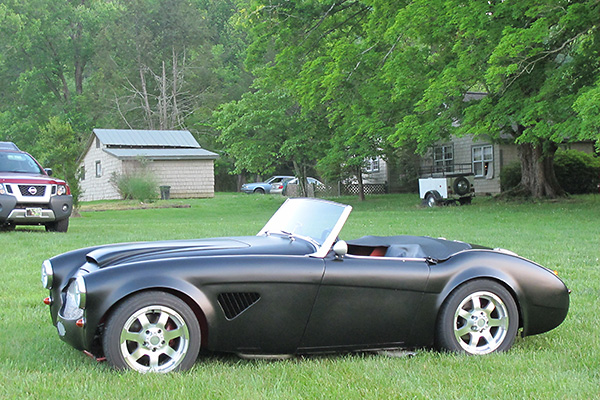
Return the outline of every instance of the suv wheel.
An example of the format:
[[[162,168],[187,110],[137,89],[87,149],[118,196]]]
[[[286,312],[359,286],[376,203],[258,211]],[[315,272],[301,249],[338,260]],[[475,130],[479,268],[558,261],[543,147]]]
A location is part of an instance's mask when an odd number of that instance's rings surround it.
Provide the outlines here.
[[[69,219],[67,218],[62,220],[61,220],[50,223],[45,224],[46,231],[53,232],[67,232],[69,223]]]

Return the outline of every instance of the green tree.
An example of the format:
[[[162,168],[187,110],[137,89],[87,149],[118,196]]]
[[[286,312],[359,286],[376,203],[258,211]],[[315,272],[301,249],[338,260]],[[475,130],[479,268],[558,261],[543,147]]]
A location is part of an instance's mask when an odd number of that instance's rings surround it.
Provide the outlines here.
[[[252,44],[249,50],[247,62],[254,72],[273,85],[286,88],[302,107],[304,111],[319,115],[327,121],[330,138],[326,156],[319,161],[319,170],[330,179],[340,179],[350,176],[356,176],[359,183],[359,197],[363,200],[362,171],[365,161],[384,152],[385,140],[389,127],[389,99],[381,94],[381,83],[362,66],[374,61],[372,52],[365,45],[368,26],[365,22],[371,7],[360,1],[327,2],[316,0],[304,2],[270,1],[267,6],[260,1],[252,1],[248,7],[247,20],[251,27]]]
[[[317,159],[323,155],[326,126],[313,114],[303,114],[299,106],[289,94],[281,90],[272,92],[264,90],[247,93],[238,101],[230,102],[214,113],[215,127],[221,132],[220,139],[229,155],[234,159],[235,165],[234,173],[249,172],[259,174],[269,174],[286,162],[292,162],[297,177],[305,178],[307,168],[314,167]],[[301,185],[305,194],[304,185],[305,179],[300,179]]]
[[[0,31],[3,38],[0,48],[0,92],[3,96],[3,101],[0,105],[0,124],[3,128],[5,138],[19,142],[25,148],[31,148],[35,142],[39,128],[47,123],[51,115],[67,115],[80,130],[90,119],[81,116],[90,110],[82,110],[84,89],[90,61],[93,57],[97,38],[103,34],[106,21],[113,16],[116,9],[113,3],[98,0],[84,1],[34,0],[25,2],[10,0],[3,0],[0,5]]]
[[[74,204],[78,205],[78,199],[80,194],[78,160],[83,150],[85,138],[80,134],[76,133],[68,122],[64,122],[58,117],[51,117],[48,123],[40,131],[34,153],[43,165],[53,170],[53,176],[66,180],[70,187],[74,200]]]

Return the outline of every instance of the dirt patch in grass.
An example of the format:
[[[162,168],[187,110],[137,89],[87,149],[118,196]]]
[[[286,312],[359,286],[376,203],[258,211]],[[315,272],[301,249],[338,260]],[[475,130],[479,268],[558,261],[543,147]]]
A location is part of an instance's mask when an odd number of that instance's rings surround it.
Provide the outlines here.
[[[190,204],[181,203],[161,202],[146,203],[138,202],[106,202],[94,204],[83,204],[78,207],[78,212],[97,212],[104,211],[127,210],[154,209],[177,208],[191,208]]]

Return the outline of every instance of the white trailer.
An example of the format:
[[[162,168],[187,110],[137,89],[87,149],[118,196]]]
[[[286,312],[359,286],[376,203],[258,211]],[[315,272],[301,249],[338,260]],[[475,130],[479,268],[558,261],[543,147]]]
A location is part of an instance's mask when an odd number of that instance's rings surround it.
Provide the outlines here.
[[[472,172],[465,170],[465,168],[453,168],[449,171],[445,170],[437,171],[431,170],[425,173],[422,170],[422,175],[430,175],[419,179],[419,193],[422,200],[422,204],[429,207],[433,207],[437,205],[460,204],[470,204],[474,195],[473,176]]]

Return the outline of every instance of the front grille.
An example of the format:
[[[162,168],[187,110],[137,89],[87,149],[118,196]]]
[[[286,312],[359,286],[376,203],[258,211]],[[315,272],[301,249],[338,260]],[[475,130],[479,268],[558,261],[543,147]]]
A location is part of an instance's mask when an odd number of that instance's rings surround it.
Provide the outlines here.
[[[26,196],[30,197],[34,196],[37,197],[42,197],[45,195],[46,187],[45,185],[19,185],[19,190],[22,196]]]
[[[49,209],[49,207],[48,203],[17,203],[14,208],[17,209],[37,208]]]
[[[218,301],[227,319],[229,320],[233,319],[239,315],[254,304],[260,299],[260,295],[257,293],[252,293],[238,292],[236,293],[222,293],[218,295]]]

